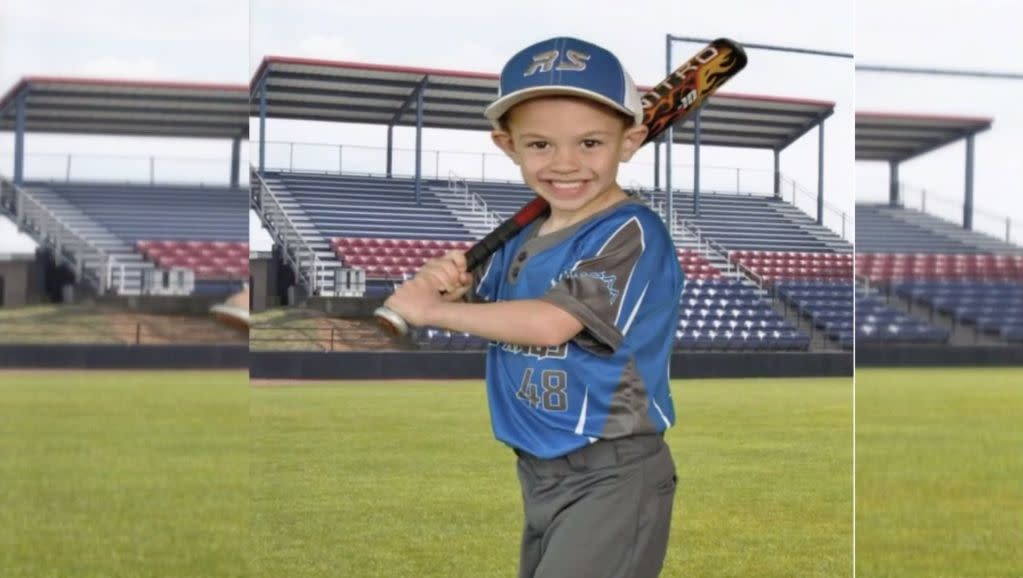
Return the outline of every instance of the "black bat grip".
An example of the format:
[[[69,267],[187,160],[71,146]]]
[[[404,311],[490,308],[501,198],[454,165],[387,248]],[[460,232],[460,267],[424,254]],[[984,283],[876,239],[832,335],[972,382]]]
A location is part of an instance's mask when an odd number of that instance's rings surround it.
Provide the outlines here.
[[[469,273],[480,266],[502,246],[530,223],[548,211],[550,205],[541,197],[536,197],[521,209],[512,217],[501,224],[494,230],[472,246],[465,254],[467,264],[466,268]],[[396,312],[383,306],[376,309],[374,314],[380,324],[384,329],[393,334],[403,336],[407,334],[409,329],[407,322]]]

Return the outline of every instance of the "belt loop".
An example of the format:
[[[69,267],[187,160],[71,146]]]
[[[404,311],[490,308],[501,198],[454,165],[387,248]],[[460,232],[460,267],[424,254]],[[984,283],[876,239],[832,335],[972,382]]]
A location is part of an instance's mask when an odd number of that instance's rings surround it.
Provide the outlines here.
[[[570,453],[565,456],[570,467],[575,471],[584,471],[586,466],[586,461],[582,450],[586,448],[584,448],[577,450]]]

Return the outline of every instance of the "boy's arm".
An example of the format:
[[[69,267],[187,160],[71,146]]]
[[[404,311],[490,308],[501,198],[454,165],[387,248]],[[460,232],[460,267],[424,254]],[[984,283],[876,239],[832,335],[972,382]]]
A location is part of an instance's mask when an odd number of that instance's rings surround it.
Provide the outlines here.
[[[451,297],[459,297],[471,288],[467,285],[462,287],[453,295],[442,297],[426,279],[417,277],[399,287],[385,304],[413,325],[441,327],[450,330],[470,333],[490,340],[526,346],[558,346],[568,341],[583,330],[583,325],[576,318],[560,307],[540,300],[520,300],[489,303],[470,303],[451,301]]]

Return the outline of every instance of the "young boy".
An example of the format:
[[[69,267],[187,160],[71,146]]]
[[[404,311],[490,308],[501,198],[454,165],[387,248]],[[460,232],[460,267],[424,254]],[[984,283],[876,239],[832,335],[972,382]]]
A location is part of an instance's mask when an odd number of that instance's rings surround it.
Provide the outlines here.
[[[675,485],[675,467],[662,435],[675,419],[669,388],[669,362],[683,281],[673,243],[661,219],[641,202],[628,196],[616,182],[618,164],[629,160],[646,137],[638,91],[616,57],[603,48],[572,38],[555,38],[532,45],[514,56],[502,70],[499,97],[484,113],[494,126],[493,141],[519,166],[526,184],[550,203],[550,215],[530,225],[497,252],[481,270],[466,274],[464,256],[456,251],[428,263],[384,304],[412,323],[472,333],[492,340],[487,356],[486,379],[494,436],[515,450],[525,512],[519,578],[651,578],[659,575],[667,544]]]

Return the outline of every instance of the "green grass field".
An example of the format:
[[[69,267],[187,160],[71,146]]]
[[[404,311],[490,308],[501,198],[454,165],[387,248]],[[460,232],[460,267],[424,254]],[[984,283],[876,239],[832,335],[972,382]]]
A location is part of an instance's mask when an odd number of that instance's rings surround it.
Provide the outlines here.
[[[1023,368],[987,369],[914,369],[863,369],[857,371],[856,559],[859,578],[1018,578],[1023,576]]]
[[[0,371],[0,574],[6,578],[72,577],[76,578],[250,576],[247,553],[249,517],[248,472],[248,392],[246,372],[158,372]]]
[[[354,383],[246,389],[245,372],[52,372],[0,371],[0,575],[5,577],[250,576],[514,577],[521,517],[513,455],[492,439],[482,383]],[[673,385],[680,423],[668,435],[680,476],[670,549],[663,576],[847,576],[851,575],[851,380],[684,380]],[[857,567],[860,578],[1023,577],[1023,369],[859,370],[857,378]]]
[[[522,511],[512,453],[492,439],[482,383],[366,383],[253,389],[251,399],[252,451],[252,563],[255,577],[509,577],[515,575]],[[789,379],[785,380],[686,380],[673,385],[679,422],[668,437],[680,473],[670,547],[663,576],[824,577],[852,575],[852,385],[850,379]]]

